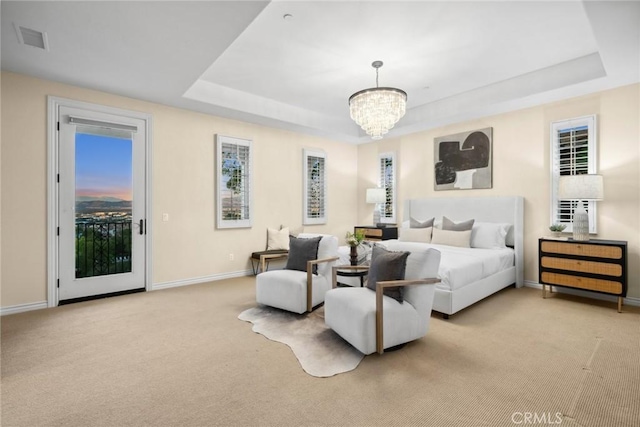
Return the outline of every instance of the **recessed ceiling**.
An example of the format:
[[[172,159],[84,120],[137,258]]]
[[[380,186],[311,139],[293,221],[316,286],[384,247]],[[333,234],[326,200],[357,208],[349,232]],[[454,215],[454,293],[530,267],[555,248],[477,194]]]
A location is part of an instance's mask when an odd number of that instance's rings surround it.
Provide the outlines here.
[[[374,59],[385,61],[380,73],[380,85],[401,88],[408,93],[408,112],[386,138],[640,81],[640,2],[531,2],[327,1],[153,2],[2,2],[2,69],[264,125],[299,131],[354,143],[371,141],[349,118],[348,97],[354,92],[375,85]],[[49,51],[19,44],[14,25],[46,33]]]

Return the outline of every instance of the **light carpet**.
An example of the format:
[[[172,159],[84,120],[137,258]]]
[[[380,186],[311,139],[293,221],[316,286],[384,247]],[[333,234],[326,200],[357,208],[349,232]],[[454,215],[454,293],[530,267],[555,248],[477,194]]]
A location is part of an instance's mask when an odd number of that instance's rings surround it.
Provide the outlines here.
[[[365,356],[345,341],[324,323],[324,307],[319,308],[310,313],[301,315],[262,305],[241,312],[238,319],[253,323],[253,331],[264,336],[270,340],[285,344],[290,347],[305,372],[316,377],[329,377],[355,369]]]
[[[289,348],[254,334],[250,324],[238,320],[238,314],[255,306],[255,277],[251,276],[85,302],[1,317],[1,426],[6,427],[234,427],[369,426],[498,427],[531,426],[523,417],[546,417],[547,424],[563,427],[637,427],[640,416],[640,307],[626,307],[618,314],[614,303],[556,293],[544,300],[537,288],[505,289],[444,320],[434,313],[428,334],[397,351],[368,355],[354,370],[325,379],[306,374]]]

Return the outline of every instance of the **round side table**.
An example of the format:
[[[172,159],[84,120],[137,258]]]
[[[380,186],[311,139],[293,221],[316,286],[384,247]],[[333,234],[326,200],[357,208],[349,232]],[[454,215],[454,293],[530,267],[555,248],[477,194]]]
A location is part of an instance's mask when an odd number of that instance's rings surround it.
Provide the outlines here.
[[[364,283],[364,277],[367,276],[369,270],[368,266],[363,266],[358,268],[340,269],[340,267],[337,267],[336,274],[337,276],[346,277],[360,277],[360,287],[363,287]],[[349,285],[344,285],[347,286]]]

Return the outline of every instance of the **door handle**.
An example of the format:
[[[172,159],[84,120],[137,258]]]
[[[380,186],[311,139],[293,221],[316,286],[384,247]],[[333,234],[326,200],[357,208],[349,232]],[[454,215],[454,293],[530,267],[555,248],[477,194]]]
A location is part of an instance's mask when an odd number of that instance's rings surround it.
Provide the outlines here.
[[[142,235],[144,234],[144,220],[142,219],[140,219],[139,224],[139,234]]]

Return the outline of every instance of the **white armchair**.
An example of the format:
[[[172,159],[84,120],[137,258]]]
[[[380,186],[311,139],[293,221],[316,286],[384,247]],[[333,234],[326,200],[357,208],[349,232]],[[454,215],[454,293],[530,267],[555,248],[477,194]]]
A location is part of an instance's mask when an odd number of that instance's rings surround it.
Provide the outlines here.
[[[326,292],[332,288],[332,267],[338,258],[338,240],[336,236],[317,234],[300,234],[297,238],[309,238],[321,236],[318,248],[317,259],[308,261],[306,271],[290,270],[272,270],[260,273],[256,278],[256,301],[262,304],[301,314],[305,312],[310,312],[316,306],[324,302]],[[313,266],[317,266],[317,273],[313,274]]]
[[[344,339],[364,354],[383,353],[384,349],[396,346],[425,336],[428,331],[436,284],[441,281],[437,277],[440,260],[440,252],[431,248],[421,251],[414,251],[408,256],[405,273],[405,280],[378,282],[375,292],[368,288],[335,288],[335,270],[349,267],[333,267],[333,288],[325,295],[325,323]],[[400,303],[394,299],[382,294],[384,287],[404,286],[404,303]]]

